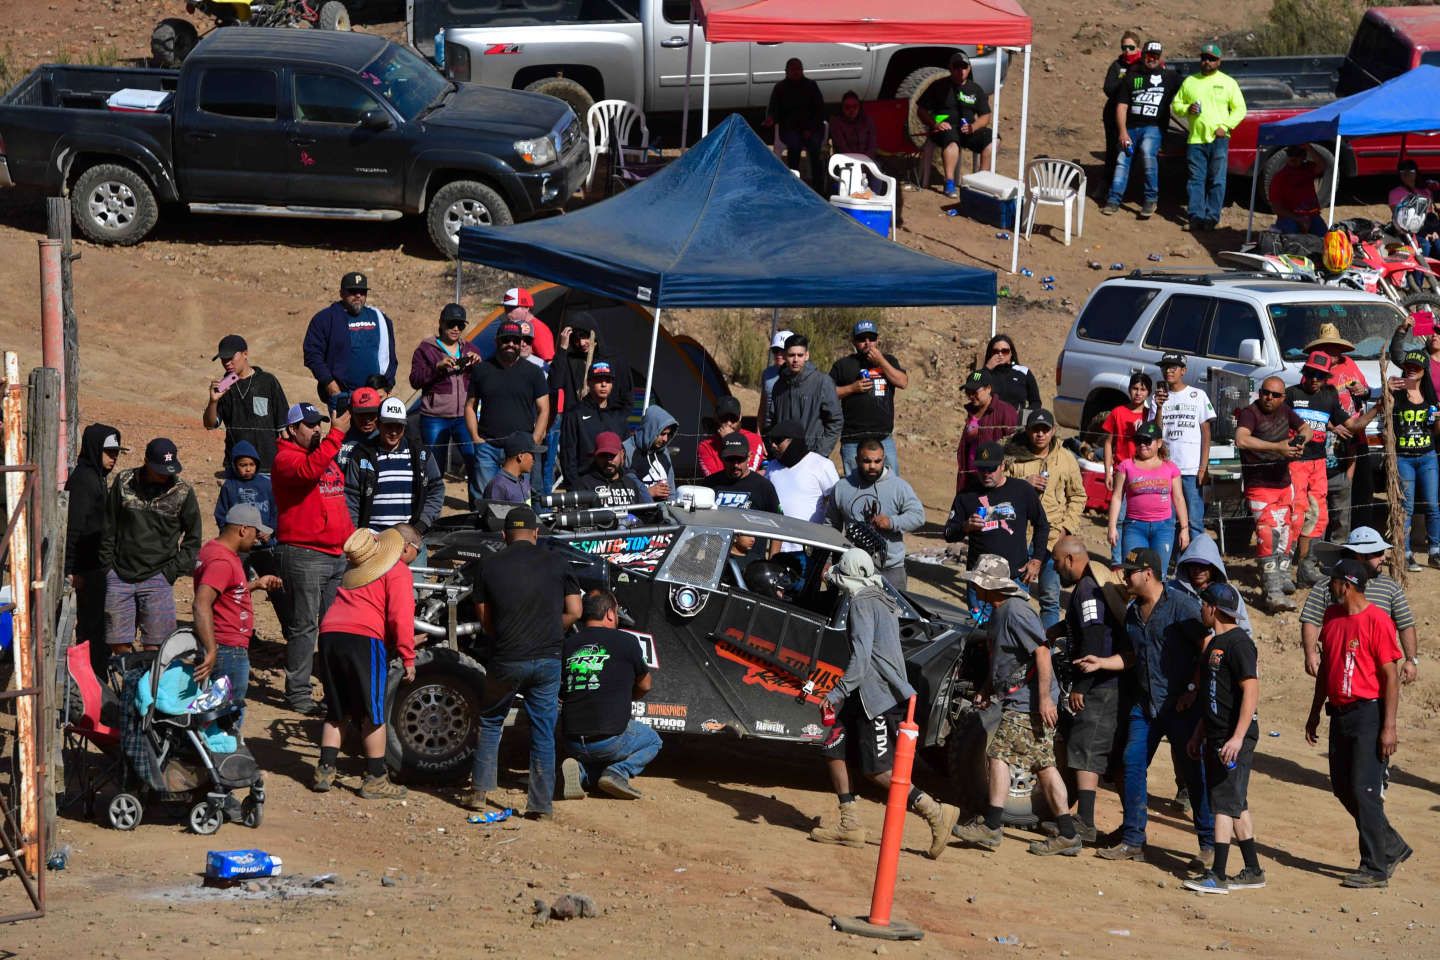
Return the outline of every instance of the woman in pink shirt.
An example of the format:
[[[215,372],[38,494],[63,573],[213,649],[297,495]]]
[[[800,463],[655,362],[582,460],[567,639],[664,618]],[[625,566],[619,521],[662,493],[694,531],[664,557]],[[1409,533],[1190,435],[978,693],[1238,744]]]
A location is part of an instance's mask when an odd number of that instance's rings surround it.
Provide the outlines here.
[[[1137,427],[1134,434],[1135,456],[1120,462],[1115,468],[1109,517],[1108,536],[1111,546],[1122,545],[1124,553],[1140,547],[1156,551],[1167,570],[1178,525],[1180,550],[1184,550],[1189,544],[1188,515],[1182,489],[1179,469],[1162,455],[1159,425],[1149,421]],[[1123,539],[1119,527],[1119,517],[1122,494],[1125,502],[1126,517],[1123,524]]]
[[[1400,203],[1412,196],[1421,196],[1433,201],[1435,192],[1440,184],[1430,180],[1420,180],[1418,165],[1415,160],[1406,158],[1400,161],[1396,170],[1400,183],[1389,192],[1388,201],[1392,213]],[[1424,224],[1415,238],[1422,256],[1433,257],[1440,253],[1440,220],[1432,213],[1426,216]]]

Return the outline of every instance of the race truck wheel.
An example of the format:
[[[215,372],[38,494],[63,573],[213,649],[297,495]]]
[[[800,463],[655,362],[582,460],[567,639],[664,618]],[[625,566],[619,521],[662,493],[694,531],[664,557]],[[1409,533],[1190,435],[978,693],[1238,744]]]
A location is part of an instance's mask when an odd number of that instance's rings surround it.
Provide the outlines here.
[[[158,205],[153,192],[142,176],[130,168],[114,164],[99,164],[84,171],[71,187],[71,209],[76,226],[86,238],[96,243],[122,246],[136,244],[151,231],[158,219]]]
[[[316,24],[317,29],[347,32],[351,31],[351,23],[350,14],[345,4],[339,0],[329,0],[319,8]]]
[[[1409,294],[1403,298],[1400,305],[1408,313],[1428,311],[1435,315],[1440,317],[1440,295],[1427,292]]]
[[[985,754],[989,739],[978,710],[964,710],[955,722],[945,745],[946,769],[956,803],[966,818],[982,814],[988,804],[988,761]],[[1003,821],[1012,826],[1032,826],[1038,821],[1031,802],[1037,785],[1034,773],[1012,764],[1010,772],[1010,786],[1005,803]]]
[[[198,42],[198,33],[196,27],[189,21],[178,18],[166,18],[159,22],[152,31],[150,42],[152,58],[156,67],[166,69],[177,69]]]
[[[555,97],[567,103],[579,118],[584,119],[596,100],[581,83],[569,78],[553,76],[534,81],[523,87],[526,91],[539,93]]]
[[[387,765],[392,774],[408,783],[452,783],[460,780],[470,771],[479,730],[480,698],[485,682],[485,669],[468,657],[444,647],[422,647],[416,652],[415,681],[406,683],[399,667],[392,669],[387,684],[387,702],[391,704],[387,733]]]
[[[910,101],[907,122],[907,132],[913,144],[918,148],[923,148],[929,136],[928,127],[920,121],[916,113],[916,107],[933,84],[942,79],[950,77],[948,69],[937,66],[929,66],[914,70],[902,80],[896,89],[895,98]]]
[[[1317,144],[1310,144],[1312,149],[1324,172],[1317,184],[1317,197],[1323,205],[1328,204],[1333,180],[1336,174],[1335,157],[1331,150]],[[1257,192],[1257,208],[1262,207],[1269,210],[1269,187],[1274,176],[1286,163],[1286,154],[1283,148],[1274,151],[1264,158],[1261,171],[1262,177],[1260,188]]]
[[[513,217],[507,203],[493,188],[476,181],[462,180],[448,183],[437,191],[431,199],[426,216],[430,236],[437,250],[450,259],[458,257],[459,231],[462,226],[501,226],[513,223]]]

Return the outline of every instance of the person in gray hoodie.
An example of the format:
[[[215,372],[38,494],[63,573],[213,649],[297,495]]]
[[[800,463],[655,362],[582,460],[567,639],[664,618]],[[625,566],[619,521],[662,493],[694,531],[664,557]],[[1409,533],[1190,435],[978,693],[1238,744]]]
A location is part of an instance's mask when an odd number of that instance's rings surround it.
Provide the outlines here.
[[[1212,583],[1229,583],[1228,573],[1216,542],[1211,537],[1202,535],[1193,539],[1176,563],[1175,574],[1166,586],[1187,591],[1199,602],[1200,594]],[[1236,625],[1248,633],[1252,630],[1247,607],[1241,598]]]
[[[676,479],[669,449],[678,427],[676,419],[660,406],[652,405],[646,408],[639,430],[624,441],[625,460],[631,471],[648,489],[654,502],[668,500],[676,488]]]
[[[904,533],[918,529],[926,522],[923,505],[910,484],[886,467],[886,453],[883,442],[877,438],[868,438],[857,443],[857,468],[832,488],[827,509],[827,520],[846,534],[855,525],[870,527],[884,540],[885,548],[879,574],[899,591],[907,588]]]
[[[844,673],[820,703],[823,721],[830,725],[830,734],[822,750],[839,803],[840,821],[833,827],[815,827],[808,836],[816,842],[860,846],[866,844],[866,831],[858,816],[858,804],[851,786],[850,763],[855,764],[867,779],[888,789],[899,728],[906,701],[916,693],[907,680],[896,602],[886,589],[869,554],[857,548],[847,549],[825,575],[830,584],[848,596],[847,632],[850,642],[850,658]],[[933,838],[926,855],[933,860],[943,853],[960,813],[957,807],[941,803],[915,786],[909,792],[907,807],[928,822]]]
[[[772,392],[770,423],[776,424],[792,420],[804,426],[806,446],[811,451],[828,458],[839,441],[843,426],[843,414],[835,383],[830,377],[820,372],[809,359],[808,338],[801,334],[793,334],[785,342],[785,365]]]

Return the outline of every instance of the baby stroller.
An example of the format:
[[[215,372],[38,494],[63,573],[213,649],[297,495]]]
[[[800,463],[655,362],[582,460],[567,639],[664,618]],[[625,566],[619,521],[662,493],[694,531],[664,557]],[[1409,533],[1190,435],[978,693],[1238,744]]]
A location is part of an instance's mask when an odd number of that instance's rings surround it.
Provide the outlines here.
[[[263,820],[263,778],[253,757],[234,734],[234,719],[241,707],[229,700],[223,683],[200,689],[193,680],[193,668],[200,660],[196,638],[188,629],[173,634],[154,655],[127,654],[112,661],[112,673],[120,678],[119,761],[117,778],[119,791],[110,798],[105,814],[112,828],[130,831],[140,824],[147,804],[188,804],[188,825],[195,834],[213,835],[228,818],[257,828]],[[247,788],[249,793],[242,802],[231,792]],[[107,746],[94,737],[85,737],[103,749]],[[84,667],[72,660],[71,671]]]

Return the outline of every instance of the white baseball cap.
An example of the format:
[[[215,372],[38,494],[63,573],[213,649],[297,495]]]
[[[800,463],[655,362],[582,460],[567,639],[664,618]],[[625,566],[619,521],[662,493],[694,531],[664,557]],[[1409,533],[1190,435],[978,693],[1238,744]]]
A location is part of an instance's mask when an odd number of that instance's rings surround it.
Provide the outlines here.
[[[379,412],[379,422],[408,423],[408,412],[403,401],[395,397],[389,397],[382,402]]]
[[[770,347],[771,350],[783,350],[785,347],[785,341],[794,334],[792,330],[779,330],[772,339]]]

